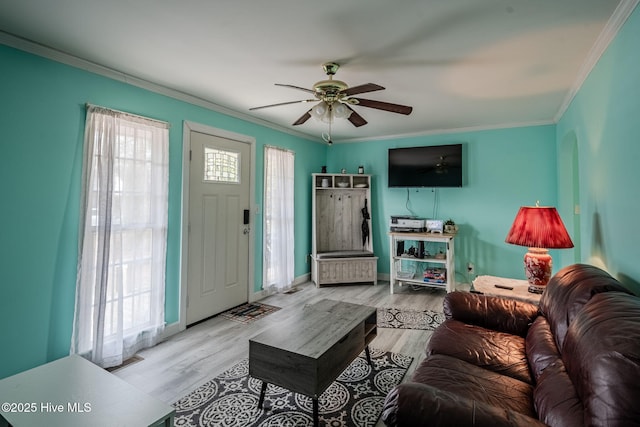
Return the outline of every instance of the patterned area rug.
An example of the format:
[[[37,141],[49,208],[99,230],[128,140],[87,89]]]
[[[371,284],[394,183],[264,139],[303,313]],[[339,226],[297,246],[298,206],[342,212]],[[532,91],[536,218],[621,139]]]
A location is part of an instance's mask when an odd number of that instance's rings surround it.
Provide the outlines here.
[[[271,384],[267,388],[263,410],[258,409],[258,403],[262,381],[248,376],[248,359],[245,359],[220,375],[206,383],[174,404],[176,410],[175,427],[211,427],[215,426],[234,427],[247,426],[258,427],[293,426],[298,427],[313,426],[313,418],[312,399]],[[411,357],[370,348],[373,368],[367,362],[364,352],[338,377],[319,398],[319,425],[330,427],[374,426],[380,416],[386,394],[401,381],[412,361]]]
[[[377,328],[417,329],[424,330],[433,330],[446,319],[443,313],[430,310],[417,310],[388,308],[377,308]]]
[[[220,314],[221,317],[242,323],[249,323],[276,311],[281,309],[272,305],[257,303],[250,303],[239,306]]]

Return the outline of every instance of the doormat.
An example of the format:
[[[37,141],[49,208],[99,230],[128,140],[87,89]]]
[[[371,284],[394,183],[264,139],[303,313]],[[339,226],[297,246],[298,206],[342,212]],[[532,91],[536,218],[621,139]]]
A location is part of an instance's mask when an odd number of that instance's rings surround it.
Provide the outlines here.
[[[280,307],[254,302],[256,303],[247,303],[229,310],[220,314],[221,317],[238,322],[246,324],[254,321],[278,310],[280,310]]]
[[[399,308],[377,308],[377,328],[383,328],[406,329],[433,330],[446,319],[443,313],[430,310],[398,309]]]
[[[176,409],[175,426],[197,426],[201,427],[218,426],[232,427],[313,426],[313,404],[311,398],[271,384],[267,388],[263,409],[258,409],[258,403],[262,381],[249,376],[248,359],[244,359],[230,369],[206,383],[174,404]],[[384,399],[389,391],[400,383],[412,361],[412,357],[370,348],[372,365],[368,364],[364,352],[358,356],[328,388],[319,398],[319,426],[334,427],[354,427],[375,426],[383,408]]]

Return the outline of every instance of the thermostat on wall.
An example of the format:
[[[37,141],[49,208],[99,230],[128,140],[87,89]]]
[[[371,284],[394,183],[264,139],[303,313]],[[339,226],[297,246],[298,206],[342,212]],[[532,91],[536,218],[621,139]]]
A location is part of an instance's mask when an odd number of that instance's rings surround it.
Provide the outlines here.
[[[438,233],[442,234],[443,232],[444,225],[442,220],[426,220],[426,224],[427,232],[434,233]]]

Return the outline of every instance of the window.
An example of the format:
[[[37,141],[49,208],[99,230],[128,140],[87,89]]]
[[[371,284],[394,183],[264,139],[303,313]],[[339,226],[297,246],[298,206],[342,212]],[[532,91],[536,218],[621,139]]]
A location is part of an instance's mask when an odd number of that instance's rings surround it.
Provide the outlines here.
[[[264,230],[263,243],[264,247],[263,280],[263,288],[276,291],[282,291],[292,286],[294,275],[294,152],[273,147],[265,147],[265,159]]]
[[[85,130],[82,221],[83,225],[79,254],[75,319],[72,352],[81,354],[100,366],[107,367],[120,364],[141,348],[155,344],[164,326],[164,300],[168,189],[168,126],[164,123],[94,106],[88,108]]]
[[[206,147],[204,149],[204,180],[210,182],[233,183],[240,183],[240,153],[227,151]]]

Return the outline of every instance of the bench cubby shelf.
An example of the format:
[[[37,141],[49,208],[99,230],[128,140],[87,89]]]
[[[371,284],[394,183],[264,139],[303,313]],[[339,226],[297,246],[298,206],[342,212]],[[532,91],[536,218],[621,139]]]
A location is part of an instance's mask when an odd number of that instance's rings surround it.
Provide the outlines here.
[[[373,253],[373,241],[371,219],[367,220],[369,231],[369,238],[363,243],[362,223],[364,219],[362,210],[366,205],[371,216],[371,175],[359,174],[321,174],[312,174],[312,234],[311,269],[312,281],[319,287],[326,284],[355,283],[369,282],[377,284],[377,258]]]

